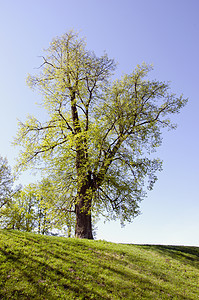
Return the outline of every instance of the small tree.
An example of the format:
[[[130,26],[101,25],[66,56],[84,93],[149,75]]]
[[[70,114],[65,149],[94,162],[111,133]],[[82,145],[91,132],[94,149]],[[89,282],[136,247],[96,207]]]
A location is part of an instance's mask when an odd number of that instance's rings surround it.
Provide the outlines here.
[[[10,201],[12,195],[13,189],[13,185],[14,181],[13,177],[11,173],[11,168],[9,167],[7,159],[0,156],[0,209],[9,201]]]
[[[35,197],[33,193],[27,191],[21,187],[21,189],[14,193],[11,200],[2,207],[1,212],[1,221],[2,227],[6,228],[7,229],[15,229],[25,231],[29,231],[27,232],[34,230],[35,224],[35,218],[34,209],[35,201]]]
[[[105,54],[99,57],[86,49],[84,40],[80,39],[77,34],[70,32],[59,38],[54,39],[43,58],[40,75],[28,76],[28,84],[33,88],[38,88],[43,96],[43,106],[47,110],[49,117],[47,121],[42,123],[34,117],[29,117],[25,123],[20,122],[18,134],[15,143],[22,146],[18,167],[24,169],[38,162],[44,162],[44,166],[48,172],[53,174],[57,186],[61,185],[62,191],[64,193],[66,210],[75,212],[76,218],[76,237],[93,239],[91,219],[92,214],[105,214],[110,218],[119,218],[121,222],[130,221],[139,214],[139,203],[143,198],[145,194],[144,186],[148,177],[148,186],[151,190],[157,178],[155,172],[161,169],[161,161],[157,159],[150,159],[149,153],[161,145],[161,128],[174,128],[167,116],[180,112],[179,111],[188,101],[181,96],[177,97],[169,91],[169,85],[163,82],[147,79],[148,72],[152,70],[151,66],[145,65],[139,66],[129,75],[125,75],[120,79],[111,82],[111,76],[115,68],[115,62]]]
[[[1,218],[0,221],[1,227],[9,229],[15,229],[29,232],[30,231],[35,231],[41,234],[49,234],[51,229],[66,230],[66,225],[69,236],[72,230],[73,224],[69,217],[69,213],[62,209],[62,205],[60,199],[60,193],[58,194],[54,188],[53,190],[52,184],[49,179],[43,179],[42,181],[36,184],[30,184],[19,190],[13,194],[11,199],[1,208],[0,213]]]

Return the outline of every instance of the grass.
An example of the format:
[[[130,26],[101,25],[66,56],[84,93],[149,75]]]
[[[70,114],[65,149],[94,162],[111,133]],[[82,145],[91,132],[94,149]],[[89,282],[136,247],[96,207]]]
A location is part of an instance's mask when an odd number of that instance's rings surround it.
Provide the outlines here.
[[[0,299],[53,299],[132,299],[199,299],[199,247],[145,245],[132,245],[116,244],[103,241],[99,241],[72,239],[56,237],[43,236],[31,233],[26,233],[15,231],[0,230]]]

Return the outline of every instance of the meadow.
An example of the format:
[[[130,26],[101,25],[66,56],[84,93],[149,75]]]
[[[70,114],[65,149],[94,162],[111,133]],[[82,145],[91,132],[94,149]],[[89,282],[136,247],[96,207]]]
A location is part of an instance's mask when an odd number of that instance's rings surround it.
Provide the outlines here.
[[[151,245],[117,244],[104,241],[60,237],[44,236],[38,234],[22,232],[14,230],[0,230],[0,299],[36,299],[40,300],[49,299],[111,299],[185,299],[189,300],[194,299],[199,299],[199,247],[177,246]]]

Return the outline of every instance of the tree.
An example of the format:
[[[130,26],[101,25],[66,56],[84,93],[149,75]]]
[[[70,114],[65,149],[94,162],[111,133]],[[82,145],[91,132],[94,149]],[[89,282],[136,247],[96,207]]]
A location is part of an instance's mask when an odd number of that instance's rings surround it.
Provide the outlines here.
[[[3,228],[10,229],[15,229],[29,232],[34,230],[35,226],[35,212],[36,196],[33,191],[33,187],[30,183],[30,185],[23,189],[22,190],[22,185],[18,191],[13,194],[12,197],[9,202],[8,201],[1,210],[1,225]]]
[[[12,189],[14,181],[13,177],[11,173],[11,168],[9,167],[7,159],[0,156],[0,210],[11,198],[11,194],[12,196],[13,189]]]
[[[48,178],[43,178],[42,181],[35,185],[34,186],[34,194],[36,195],[35,212],[36,213],[37,229],[38,233],[49,234],[50,230],[54,229],[63,230],[66,225],[69,237],[70,235],[72,224],[69,223],[69,219],[68,215],[62,207],[63,199],[61,202],[60,199],[61,195],[60,194],[53,185],[52,181]]]
[[[1,218],[0,221],[1,227],[8,229],[15,229],[29,232],[34,231],[40,234],[50,234],[52,229],[68,231],[68,236],[71,236],[72,227],[74,227],[72,222],[69,218],[68,213],[61,209],[60,200],[59,201],[60,194],[56,193],[56,191],[53,187],[49,179],[45,178],[40,182],[28,185],[14,193],[8,202],[1,208],[0,213]]]
[[[187,100],[170,92],[169,83],[146,79],[148,73],[153,68],[145,64],[138,66],[130,75],[125,75],[120,79],[112,81],[111,77],[116,66],[113,60],[108,58],[107,53],[98,58],[94,52],[86,50],[85,40],[80,38],[76,33],[70,32],[53,40],[42,59],[39,75],[28,76],[28,83],[30,87],[39,89],[43,97],[42,105],[47,111],[49,119],[42,123],[31,115],[24,123],[20,122],[15,144],[22,146],[18,167],[22,170],[39,163],[47,172],[53,176],[57,186],[64,194],[65,211],[76,213],[76,224],[75,233],[77,237],[93,239],[91,218],[94,213],[106,215],[110,219],[119,218],[122,223],[130,221],[139,214],[139,203],[145,195],[146,178],[150,190],[157,178],[155,174],[161,167],[161,161],[157,159],[152,159],[149,154],[161,145],[161,128],[175,128],[168,116],[179,112],[182,107],[186,104]]]

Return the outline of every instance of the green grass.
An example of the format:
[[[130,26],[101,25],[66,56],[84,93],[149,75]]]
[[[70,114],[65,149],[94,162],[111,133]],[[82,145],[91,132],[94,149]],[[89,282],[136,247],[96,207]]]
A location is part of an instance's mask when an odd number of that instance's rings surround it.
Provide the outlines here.
[[[148,245],[131,245],[117,244],[101,241],[83,240],[43,236],[31,233],[25,233],[14,231],[0,230],[0,299],[95,299],[199,299],[199,247],[168,246]]]

